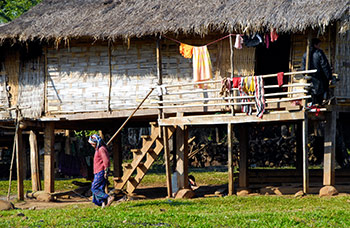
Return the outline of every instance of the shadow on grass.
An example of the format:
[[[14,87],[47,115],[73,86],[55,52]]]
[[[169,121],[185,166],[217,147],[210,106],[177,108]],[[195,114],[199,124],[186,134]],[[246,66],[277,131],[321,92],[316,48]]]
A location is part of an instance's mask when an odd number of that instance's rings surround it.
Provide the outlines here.
[[[164,199],[166,200],[155,202],[145,202],[134,204],[136,205],[132,205],[129,207],[135,207],[152,206],[164,206],[162,205],[176,206],[191,205],[195,203],[189,202],[185,202],[172,199]]]

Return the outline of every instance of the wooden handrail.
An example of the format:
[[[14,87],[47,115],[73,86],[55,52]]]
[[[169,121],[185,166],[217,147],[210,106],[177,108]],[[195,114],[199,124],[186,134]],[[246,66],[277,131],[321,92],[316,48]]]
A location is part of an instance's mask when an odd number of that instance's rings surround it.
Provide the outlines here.
[[[123,128],[129,120],[129,119],[133,117],[133,116],[136,112],[141,106],[144,102],[149,96],[153,91],[155,88],[153,87],[148,93],[145,97],[135,109],[124,122],[122,125],[110,139],[107,143],[108,146],[112,141],[119,133]]]

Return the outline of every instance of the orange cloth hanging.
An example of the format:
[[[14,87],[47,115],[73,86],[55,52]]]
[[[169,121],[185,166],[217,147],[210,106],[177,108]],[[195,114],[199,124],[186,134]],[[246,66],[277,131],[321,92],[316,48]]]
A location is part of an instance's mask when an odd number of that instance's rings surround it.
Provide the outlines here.
[[[181,43],[179,49],[181,55],[185,57],[183,58],[192,58],[193,52],[193,46]]]
[[[278,35],[275,28],[273,28],[272,30],[271,28],[270,34],[271,42],[275,42],[278,38]]]

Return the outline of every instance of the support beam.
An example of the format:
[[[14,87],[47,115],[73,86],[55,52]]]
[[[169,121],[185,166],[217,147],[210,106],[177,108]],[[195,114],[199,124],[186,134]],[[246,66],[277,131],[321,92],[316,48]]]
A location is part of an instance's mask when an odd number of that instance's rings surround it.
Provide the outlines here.
[[[247,173],[248,169],[248,161],[247,157],[249,148],[249,141],[248,143],[249,138],[248,133],[248,129],[247,125],[241,125],[240,134],[239,144],[240,148],[239,171],[239,187],[242,188],[247,188],[248,186],[248,177]]]
[[[31,130],[30,133],[29,137],[30,151],[30,157],[31,171],[32,187],[32,191],[40,191],[41,189],[40,173],[39,164],[39,154],[37,142],[37,133]]]
[[[50,193],[54,192],[54,137],[55,139],[54,132],[54,122],[50,122],[46,124],[44,131],[44,191]]]
[[[168,128],[164,126],[162,131],[163,133],[163,139],[164,155],[166,171],[167,189],[168,196],[169,198],[172,197],[172,190],[171,175],[170,158],[169,144],[168,137]]]
[[[328,113],[326,115],[326,123],[325,127],[324,144],[324,161],[323,184],[326,185],[333,185],[334,187],[335,181],[335,160],[336,138],[336,119],[337,115],[336,111],[332,111],[334,112]]]
[[[188,130],[186,126],[177,126],[176,131],[176,150],[177,154],[176,159],[177,164],[176,165],[176,169],[178,181],[177,180],[178,185],[178,189],[187,188],[189,188],[188,181]]]
[[[303,150],[303,191],[304,193],[308,193],[309,191],[309,179],[308,160],[308,120],[307,115],[305,112],[305,117],[303,121],[302,122],[302,132]]]
[[[25,168],[24,164],[24,160],[25,152],[23,146],[22,134],[22,130],[20,129],[19,128],[15,139],[16,141],[16,151],[17,171],[17,192],[18,200],[24,200],[24,187],[23,183],[24,177],[24,168]]]
[[[70,137],[70,130],[65,130],[65,154],[66,154],[70,155],[71,153]]]
[[[303,137],[302,124],[303,123],[299,122],[295,125],[297,125],[296,134],[296,165],[295,163],[297,173],[301,176],[303,172]]]
[[[122,154],[121,135],[122,134],[118,134],[113,140],[112,154],[113,158],[113,176],[117,178],[121,178],[123,174],[122,165],[122,158],[123,160]]]
[[[233,159],[233,133],[234,135],[233,128],[233,124],[229,123],[227,126],[227,130],[228,130],[227,134],[228,150],[228,195],[233,195],[234,189],[234,178]]]

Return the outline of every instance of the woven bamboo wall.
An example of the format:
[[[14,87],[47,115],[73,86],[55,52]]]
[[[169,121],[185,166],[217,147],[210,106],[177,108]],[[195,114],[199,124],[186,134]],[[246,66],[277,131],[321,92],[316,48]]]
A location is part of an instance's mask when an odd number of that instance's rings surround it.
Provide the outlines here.
[[[49,48],[47,52],[47,66],[48,74],[47,97],[47,111],[52,114],[59,113],[106,111],[108,107],[109,75],[109,62],[108,47],[107,43],[96,43],[93,45],[83,45],[79,43],[71,43],[70,47],[53,48]],[[111,110],[134,108],[144,97],[151,87],[157,85],[158,79],[156,73],[156,50],[155,41],[132,41],[129,47],[125,44],[121,43],[115,43],[111,48],[112,86],[111,87]],[[192,60],[183,58],[179,52],[179,45],[172,41],[164,40],[162,46],[162,56],[163,84],[170,84],[192,82]],[[219,51],[217,44],[208,46],[213,67],[213,76],[218,69],[217,58]],[[183,40],[183,42],[194,45],[203,45],[207,40]],[[191,98],[197,95],[190,94],[181,96],[181,98]],[[220,59],[230,58],[227,55],[221,55]],[[151,98],[156,100],[156,95]],[[145,105],[150,105],[149,100]],[[216,77],[221,78],[220,74]]]
[[[18,101],[19,107],[25,107],[21,112],[24,117],[31,118],[36,118],[40,117],[44,109],[44,83],[45,79],[44,58],[43,56],[39,56],[21,62],[19,78]]]
[[[6,74],[5,65],[3,59],[1,59],[0,66],[0,104],[1,108],[8,108],[9,106],[8,94],[6,90],[7,84],[7,78]],[[10,114],[8,111],[1,109],[0,110],[0,119],[4,119],[9,118]]]
[[[345,32],[347,33],[341,34],[337,34],[336,50],[335,67],[335,73],[337,73],[339,77],[340,81],[337,85],[337,86],[335,90],[335,95],[340,96],[346,97],[350,97],[350,31]]]

